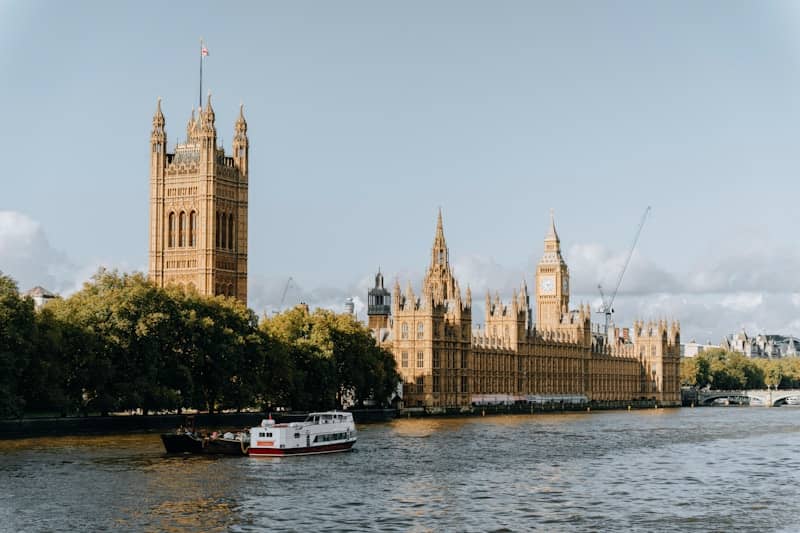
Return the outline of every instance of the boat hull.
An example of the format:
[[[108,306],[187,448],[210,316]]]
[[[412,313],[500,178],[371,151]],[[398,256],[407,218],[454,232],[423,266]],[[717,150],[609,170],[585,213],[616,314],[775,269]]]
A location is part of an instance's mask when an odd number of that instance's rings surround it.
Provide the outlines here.
[[[290,448],[265,448],[251,447],[248,451],[250,456],[274,457],[279,456],[293,456],[306,455],[323,454],[350,451],[356,441],[352,441],[315,446]]]
[[[161,438],[167,453],[186,453],[199,454],[243,456],[247,455],[247,443],[242,444],[240,441],[220,438],[216,439],[203,439],[186,434],[162,434]]]
[[[203,453],[202,439],[199,439],[187,434],[162,434],[161,439],[167,453]]]

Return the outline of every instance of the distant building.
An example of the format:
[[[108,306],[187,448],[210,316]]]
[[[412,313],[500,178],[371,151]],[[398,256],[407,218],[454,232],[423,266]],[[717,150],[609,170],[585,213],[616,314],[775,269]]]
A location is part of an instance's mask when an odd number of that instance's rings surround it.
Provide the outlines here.
[[[30,297],[33,299],[36,309],[38,309],[45,305],[48,302],[59,297],[57,294],[53,293],[46,289],[40,286],[36,286],[25,293],[24,296]]]
[[[352,297],[349,297],[345,299],[344,307],[344,311],[346,314],[355,315],[355,308],[354,301]]]
[[[688,358],[694,357],[703,352],[711,349],[720,348],[720,345],[714,345],[707,341],[706,344],[701,344],[692,340],[687,343],[681,345],[681,356]]]
[[[479,404],[550,401],[579,402],[587,401],[622,402],[644,399],[657,401],[659,405],[680,405],[679,373],[680,337],[678,323],[636,321],[632,330],[615,330],[610,338],[591,327],[589,306],[569,309],[569,271],[560,251],[560,242],[552,219],[544,244],[544,254],[536,269],[535,301],[536,319],[534,324],[531,298],[524,282],[508,304],[487,294],[483,331],[472,330],[472,295],[469,286],[463,294],[451,268],[440,211],[429,263],[420,295],[415,294],[410,284],[403,293],[398,282],[394,285],[390,304],[373,298],[382,293],[382,275],[376,276],[376,288],[370,291],[370,325],[378,342],[394,354],[403,383],[403,402],[406,407],[461,408]]]
[[[737,352],[751,358],[778,358],[796,356],[800,353],[800,339],[792,336],[788,336],[773,334],[760,334],[753,336],[749,336],[744,329],[742,331],[734,334],[727,335],[721,342],[721,347],[727,350]]]

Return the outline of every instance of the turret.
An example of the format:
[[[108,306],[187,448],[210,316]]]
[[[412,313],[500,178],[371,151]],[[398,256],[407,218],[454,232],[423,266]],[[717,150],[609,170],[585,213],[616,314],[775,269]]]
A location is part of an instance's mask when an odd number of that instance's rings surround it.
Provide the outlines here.
[[[416,308],[416,300],[410,280],[407,285],[405,297],[405,306],[411,305],[412,309]]]
[[[201,151],[208,163],[212,168],[215,163],[216,155],[217,135],[215,125],[215,114],[211,102],[211,93],[209,92],[205,108],[201,109],[199,119],[199,124],[198,139],[200,143]]]
[[[389,291],[384,288],[384,278],[379,268],[375,278],[375,286],[368,291],[368,324],[370,329],[379,329],[388,327],[390,313],[392,303]]]
[[[151,134],[151,177],[163,177],[165,166],[167,140],[165,128],[165,119],[161,109],[161,98],[159,97],[157,101],[157,108],[153,118],[153,122]]]
[[[247,123],[243,114],[243,104],[240,104],[240,111],[235,126],[235,130],[233,144],[233,155],[234,161],[242,176],[246,181],[248,173],[248,162],[249,142],[247,134]]]
[[[395,315],[399,312],[400,308],[401,300],[401,290],[399,280],[396,279],[393,287],[392,296],[392,310]]]
[[[193,143],[195,142],[198,130],[198,120],[195,114],[195,110],[193,106],[191,113],[190,118],[187,124],[186,135],[186,143]]]

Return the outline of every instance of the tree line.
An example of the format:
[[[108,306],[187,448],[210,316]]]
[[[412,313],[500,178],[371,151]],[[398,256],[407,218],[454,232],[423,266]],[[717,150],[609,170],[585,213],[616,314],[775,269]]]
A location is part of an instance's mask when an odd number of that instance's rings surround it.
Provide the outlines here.
[[[703,388],[708,387],[719,390],[776,389],[800,389],[800,357],[789,357],[778,359],[749,358],[740,353],[717,348],[706,350],[691,358],[684,358],[681,362],[681,385]]]
[[[20,296],[15,281],[0,272],[0,417],[19,417],[29,413],[51,413],[63,416],[140,410],[146,413],[195,409],[206,411],[284,408],[300,411],[362,406],[367,402],[381,407],[390,401],[399,379],[392,354],[376,345],[368,329],[350,315],[299,307],[260,321],[255,313],[235,298],[205,296],[177,286],[158,288],[139,273],[129,274],[100,270],[81,290],[67,298],[53,300],[36,312],[32,299]]]

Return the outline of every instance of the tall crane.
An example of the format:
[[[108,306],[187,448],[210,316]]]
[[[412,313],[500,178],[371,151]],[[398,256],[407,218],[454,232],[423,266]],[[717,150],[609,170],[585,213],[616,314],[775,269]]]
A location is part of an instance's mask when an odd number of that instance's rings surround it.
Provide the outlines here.
[[[602,286],[598,283],[598,289],[600,293],[602,303],[599,313],[605,314],[605,328],[604,332],[607,336],[612,321],[613,307],[613,303],[623,279],[625,273],[633,254],[641,232],[651,208],[649,205],[642,216],[640,221],[627,257],[619,274],[616,285],[612,293],[607,297],[603,291]]]
[[[283,290],[279,307],[279,310],[282,310],[288,290],[290,286],[293,282],[294,281],[292,277],[290,276],[287,281]]]

